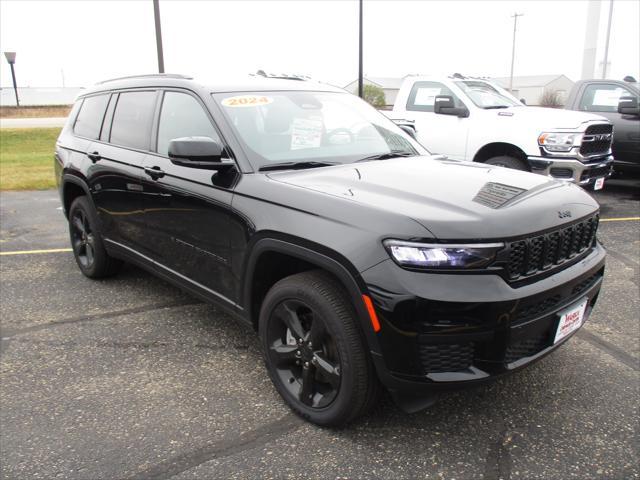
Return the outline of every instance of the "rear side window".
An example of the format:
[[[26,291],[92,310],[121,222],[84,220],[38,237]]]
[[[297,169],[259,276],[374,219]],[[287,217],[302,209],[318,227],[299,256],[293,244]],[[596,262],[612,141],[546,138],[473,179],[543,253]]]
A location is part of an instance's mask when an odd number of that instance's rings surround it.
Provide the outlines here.
[[[434,110],[435,97],[438,95],[448,95],[453,97],[456,106],[460,106],[460,102],[450,89],[442,83],[425,81],[426,82],[416,82],[413,86],[408,99],[406,109],[412,111],[433,112]]]
[[[83,102],[75,123],[73,131],[76,135],[92,139],[98,139],[99,137],[104,115],[109,98],[108,94],[98,95],[85,98]]]
[[[141,91],[137,92],[126,92],[120,94],[115,108],[111,130],[110,142],[114,144],[132,148],[147,150],[149,146],[149,140],[153,116],[156,97],[156,91]]]
[[[220,141],[218,136],[209,118],[200,104],[195,98],[188,94],[175,92],[166,92],[163,100],[159,123],[158,132],[157,152],[162,155],[167,155],[169,142],[174,139],[183,137],[194,136],[205,136]]]

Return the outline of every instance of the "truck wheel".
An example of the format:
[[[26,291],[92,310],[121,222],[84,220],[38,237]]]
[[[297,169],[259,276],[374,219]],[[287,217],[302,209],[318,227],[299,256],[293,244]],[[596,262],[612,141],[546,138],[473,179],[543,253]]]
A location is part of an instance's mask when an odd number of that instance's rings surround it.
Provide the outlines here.
[[[260,311],[259,328],[267,370],[277,390],[292,410],[302,417],[314,423],[325,426],[336,426],[343,425],[370,410],[377,402],[381,388],[375,373],[353,308],[342,286],[325,271],[310,271],[293,275],[277,282],[266,295]]]
[[[528,171],[527,167],[523,161],[514,157],[508,156],[499,156],[488,159],[485,163],[489,165],[502,166],[502,167],[514,169],[524,171]]]
[[[102,278],[116,274],[122,266],[122,261],[109,256],[105,249],[97,227],[98,223],[96,214],[88,199],[83,195],[74,200],[69,210],[69,228],[71,243],[75,259],[82,273],[89,278]]]

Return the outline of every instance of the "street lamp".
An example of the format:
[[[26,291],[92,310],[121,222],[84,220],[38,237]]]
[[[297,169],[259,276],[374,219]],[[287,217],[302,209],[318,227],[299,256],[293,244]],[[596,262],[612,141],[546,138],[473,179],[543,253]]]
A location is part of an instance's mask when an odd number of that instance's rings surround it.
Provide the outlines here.
[[[19,107],[19,101],[17,87],[15,74],[14,67],[15,62],[16,52],[5,52],[5,56],[7,60],[10,65],[15,95],[16,101],[16,106]]]

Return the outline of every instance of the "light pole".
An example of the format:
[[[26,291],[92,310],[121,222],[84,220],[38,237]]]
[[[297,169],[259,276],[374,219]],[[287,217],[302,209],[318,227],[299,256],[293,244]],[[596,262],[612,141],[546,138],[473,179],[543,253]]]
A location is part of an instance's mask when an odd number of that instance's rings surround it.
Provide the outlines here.
[[[19,102],[17,86],[14,68],[15,60],[16,56],[16,52],[5,52],[5,56],[7,60],[10,65],[15,95],[16,101],[16,106],[19,107]]]
[[[525,15],[523,14],[513,13],[512,18],[514,18],[513,43],[512,48],[511,70],[510,75],[509,91],[513,94],[513,77],[514,65],[515,53],[516,33],[517,21],[518,17]]]
[[[154,10],[155,29],[156,35],[156,43],[157,49],[158,65],[159,73],[164,73],[164,67],[163,50],[162,39],[161,26],[159,4],[159,0],[153,0]]]
[[[613,8],[613,0],[610,1],[609,11],[607,31],[606,36],[606,40],[604,56],[602,76],[602,79],[606,79],[607,69],[608,57],[609,47],[611,28]]]
[[[363,98],[364,97],[363,88],[363,0],[359,0],[359,65],[358,88],[358,97]]]

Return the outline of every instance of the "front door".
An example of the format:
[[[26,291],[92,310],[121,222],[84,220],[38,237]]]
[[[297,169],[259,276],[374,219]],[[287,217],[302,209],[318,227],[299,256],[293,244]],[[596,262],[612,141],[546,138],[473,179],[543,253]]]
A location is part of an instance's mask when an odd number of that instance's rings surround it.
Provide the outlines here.
[[[165,91],[158,122],[156,154],[150,154],[145,158],[143,179],[145,219],[147,233],[146,250],[151,257],[171,273],[187,278],[214,295],[230,303],[235,303],[235,283],[231,275],[231,260],[229,227],[232,190],[219,185],[215,180],[216,171],[174,165],[167,156],[169,143],[172,139],[191,136],[206,136],[222,142],[204,106],[196,96],[183,92]]]

